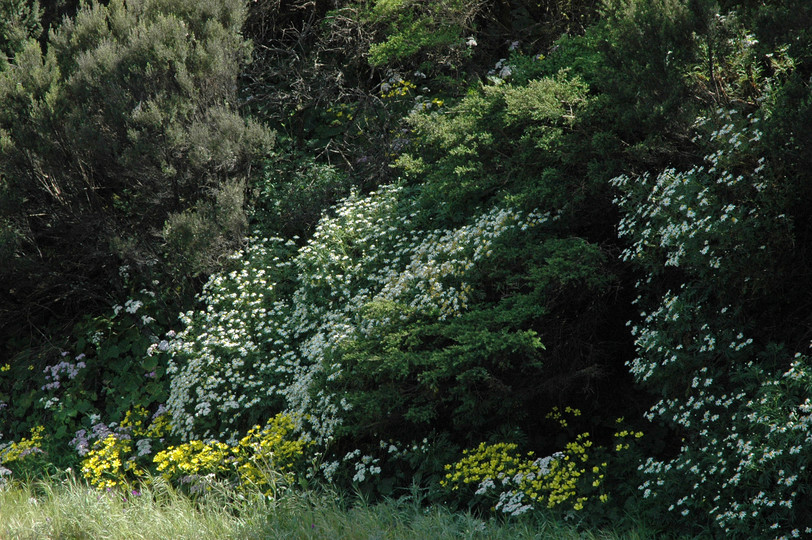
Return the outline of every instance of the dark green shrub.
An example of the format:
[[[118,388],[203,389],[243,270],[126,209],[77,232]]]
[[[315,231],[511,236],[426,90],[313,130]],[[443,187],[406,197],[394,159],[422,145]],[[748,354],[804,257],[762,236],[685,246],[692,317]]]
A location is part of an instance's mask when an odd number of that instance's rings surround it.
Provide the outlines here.
[[[312,232],[323,212],[340,199],[348,194],[353,180],[336,167],[321,163],[314,158],[292,151],[280,152],[265,163],[262,175],[256,175],[251,187],[252,200],[251,209],[251,217],[254,225],[264,231],[270,231],[285,237],[300,236],[307,236]]]
[[[42,30],[40,23],[40,7],[37,1],[30,2],[26,0],[3,0],[0,4],[0,71],[6,68],[9,62],[13,61],[15,54],[21,51],[28,39],[37,38]]]
[[[240,1],[203,2],[146,0],[134,2],[88,3],[51,33],[45,48],[33,41],[26,41],[13,64],[0,75],[0,195],[4,236],[14,252],[1,279],[18,284],[2,304],[4,321],[17,309],[38,305],[51,310],[83,311],[110,292],[117,282],[115,270],[121,260],[140,266],[161,256],[161,232],[169,215],[193,212],[215,213],[220,221],[205,247],[192,246],[196,251],[231,250],[243,229],[231,196],[227,208],[216,208],[232,185],[248,176],[252,163],[266,153],[271,138],[265,129],[235,113],[236,81],[241,65],[247,60],[250,49],[240,33],[246,10]],[[182,242],[167,238],[175,257],[186,260],[192,255],[176,254],[187,247]],[[211,269],[201,262],[178,269],[193,272]],[[40,324],[41,312],[30,316],[31,323]],[[208,253],[205,261],[216,260],[219,255]],[[228,226],[220,219],[229,214]]]

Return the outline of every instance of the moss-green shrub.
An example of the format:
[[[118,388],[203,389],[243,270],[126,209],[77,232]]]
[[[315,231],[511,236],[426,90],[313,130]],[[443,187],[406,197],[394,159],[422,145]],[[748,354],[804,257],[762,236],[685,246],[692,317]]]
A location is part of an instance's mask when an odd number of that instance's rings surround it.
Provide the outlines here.
[[[42,308],[28,318],[31,324],[42,325],[43,313],[97,309],[110,286],[122,287],[115,270],[122,261],[139,267],[162,258],[161,231],[169,215],[194,211],[230,217],[202,242],[187,246],[170,238],[168,254],[183,259],[204,252],[211,261],[240,242],[241,227],[233,227],[245,210],[222,196],[248,174],[253,163],[266,154],[272,139],[266,128],[240,116],[235,110],[236,82],[240,67],[248,58],[250,47],[240,34],[246,10],[241,1],[142,1],[83,4],[74,17],[66,19],[41,43],[30,39],[22,44],[12,66],[0,72],[0,199],[0,217],[5,245],[13,247],[13,256],[4,261],[2,280],[18,284],[0,309],[4,324],[20,324],[11,313],[21,305]],[[194,272],[200,264],[189,269],[181,264],[177,270]],[[82,257],[74,256],[75,246],[82,246]]]

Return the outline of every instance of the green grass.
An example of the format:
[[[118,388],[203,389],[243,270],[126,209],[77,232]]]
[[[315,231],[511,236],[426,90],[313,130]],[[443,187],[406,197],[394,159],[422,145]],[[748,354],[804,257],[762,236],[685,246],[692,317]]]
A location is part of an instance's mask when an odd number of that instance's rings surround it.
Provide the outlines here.
[[[427,509],[409,502],[388,501],[373,505],[357,501],[351,506],[333,494],[292,492],[278,501],[235,499],[234,494],[224,489],[216,489],[195,502],[159,481],[136,496],[99,492],[72,478],[42,482],[14,483],[0,490],[0,539],[7,539],[127,539],[184,539],[197,540],[231,538],[240,539],[420,539],[468,538],[477,539],[538,539],[631,540],[656,537],[655,535],[635,532],[621,534],[610,531],[579,531],[572,525],[554,521],[532,520],[505,522],[495,520],[485,521],[469,514],[454,513],[442,507]]]

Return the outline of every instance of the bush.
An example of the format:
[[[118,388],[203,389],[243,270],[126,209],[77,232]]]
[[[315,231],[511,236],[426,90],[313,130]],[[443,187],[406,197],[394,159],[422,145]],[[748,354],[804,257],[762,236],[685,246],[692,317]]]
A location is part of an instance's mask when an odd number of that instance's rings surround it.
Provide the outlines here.
[[[312,239],[296,253],[294,242],[255,239],[242,258],[241,267],[229,275],[213,276],[202,298],[208,307],[185,317],[187,328],[173,344],[171,408],[177,432],[188,438],[195,434],[207,437],[230,436],[257,418],[284,407],[298,414],[318,442],[339,434],[335,429],[353,417],[354,398],[344,382],[358,376],[358,409],[377,403],[363,381],[374,373],[356,370],[352,352],[355,343],[372,347],[379,332],[385,341],[398,338],[400,324],[421,323],[417,331],[432,340],[458,340],[459,345],[437,353],[448,358],[469,349],[471,358],[455,367],[445,361],[431,369],[431,352],[415,364],[407,357],[392,360],[392,384],[401,384],[395,373],[403,371],[404,381],[419,377],[427,392],[411,396],[412,418],[417,422],[429,421],[435,413],[427,412],[442,401],[426,401],[445,380],[458,385],[455,407],[469,407],[476,400],[465,396],[467,385],[477,386],[484,366],[496,360],[489,354],[477,354],[474,349],[482,335],[465,335],[465,325],[451,322],[463,314],[476,294],[467,280],[474,268],[492,256],[499,236],[543,224],[547,218],[496,208],[469,225],[446,231],[420,231],[411,224],[417,209],[403,198],[403,188],[388,188],[367,198],[351,197],[335,208],[336,217],[324,217]],[[495,368],[507,372],[509,363],[530,370],[539,344],[525,321],[493,321],[493,356],[501,350],[516,357]],[[433,328],[449,328],[447,337],[433,336]],[[350,424],[364,425],[369,419],[361,415]],[[415,313],[414,319],[400,319],[402,311]],[[469,410],[464,418],[472,419],[476,414]],[[366,363],[367,352],[357,356]],[[451,382],[460,375],[460,383]]]
[[[806,478],[807,440],[801,441],[799,424],[807,408],[796,386],[807,377],[806,357],[799,353],[793,355],[796,328],[777,329],[771,319],[781,308],[780,292],[794,273],[787,265],[792,248],[794,227],[787,211],[793,204],[783,180],[763,155],[762,126],[767,109],[747,116],[722,108],[697,123],[704,134],[697,139],[709,149],[703,164],[686,171],[666,170],[653,177],[615,179],[622,194],[618,201],[625,214],[619,232],[632,243],[623,256],[640,264],[647,274],[638,284],[641,319],[633,327],[638,356],[628,364],[636,378],[663,395],[646,416],[673,425],[683,440],[676,455],[649,459],[640,467],[646,478],[639,488],[660,516],[670,512],[687,527],[705,525],[700,517],[708,516],[716,530],[728,537],[758,537],[795,536],[810,525],[805,494],[794,486]]]
[[[288,238],[298,236],[306,237],[312,234],[323,212],[349,193],[353,179],[334,166],[323,164],[312,158],[290,150],[279,153],[265,163],[263,175],[256,175],[251,187],[251,218],[254,226],[282,237]]]
[[[407,120],[412,131],[407,135],[408,145],[396,162],[409,178],[426,186],[420,192],[421,202],[433,218],[452,223],[467,215],[470,208],[488,204],[490,200],[512,194],[529,210],[538,206],[548,211],[572,210],[579,200],[577,191],[567,190],[563,185],[570,179],[559,171],[565,141],[564,135],[572,131],[576,118],[575,114],[586,102],[586,88],[582,81],[562,71],[554,77],[526,81],[522,84],[492,84],[475,89],[457,104],[412,115]]]
[[[267,130],[235,113],[236,82],[240,67],[248,58],[249,46],[239,34],[246,12],[241,2],[140,1],[134,2],[87,3],[51,33],[44,47],[30,39],[23,44],[12,65],[0,75],[0,164],[0,210],[4,250],[13,254],[3,265],[2,281],[17,284],[3,303],[2,316],[7,322],[22,309],[33,310],[26,319],[41,325],[42,309],[80,313],[104,303],[111,287],[122,289],[115,270],[122,260],[137,268],[160,258],[162,225],[171,215],[196,212],[220,218],[204,243],[187,246],[172,235],[179,227],[167,228],[170,255],[185,259],[203,251],[207,263],[238,244],[241,232],[239,198],[222,196],[248,175],[252,163],[266,152],[271,140]],[[201,263],[180,271],[209,271],[211,267]],[[82,257],[74,256],[75,246],[82,246]]]
[[[6,0],[0,4],[0,71],[8,67],[9,62],[13,61],[15,55],[23,49],[25,43],[31,38],[37,38],[42,29],[40,22],[40,9],[38,1],[30,2],[23,0]]]

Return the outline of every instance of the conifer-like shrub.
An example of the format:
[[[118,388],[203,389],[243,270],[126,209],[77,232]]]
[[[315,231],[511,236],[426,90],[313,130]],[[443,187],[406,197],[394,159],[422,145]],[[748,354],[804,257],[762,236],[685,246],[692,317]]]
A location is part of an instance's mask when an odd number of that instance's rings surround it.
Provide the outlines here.
[[[25,0],[9,0],[0,3],[0,71],[6,68],[8,64],[21,49],[28,39],[37,38],[42,29],[40,22],[40,7],[37,1],[30,2]]]
[[[0,268],[3,281],[17,284],[0,309],[3,318],[20,303],[32,308],[82,310],[104,295],[104,283],[121,286],[115,272],[121,259],[139,265],[160,259],[163,239],[169,242],[171,259],[189,260],[176,252],[191,248],[200,262],[176,265],[183,274],[210,269],[219,256],[234,249],[242,235],[240,199],[223,195],[247,176],[253,162],[265,154],[272,139],[266,129],[236,113],[236,80],[251,48],[240,34],[246,10],[241,1],[136,0],[116,1],[83,3],[74,17],[65,19],[42,44],[30,38],[20,44],[12,64],[0,72],[0,242],[0,251],[12,254]],[[189,227],[163,227],[170,215],[201,214],[213,224],[189,246],[174,238]],[[74,248],[82,245],[82,256],[76,258]],[[31,313],[32,324],[38,323],[38,313]]]

